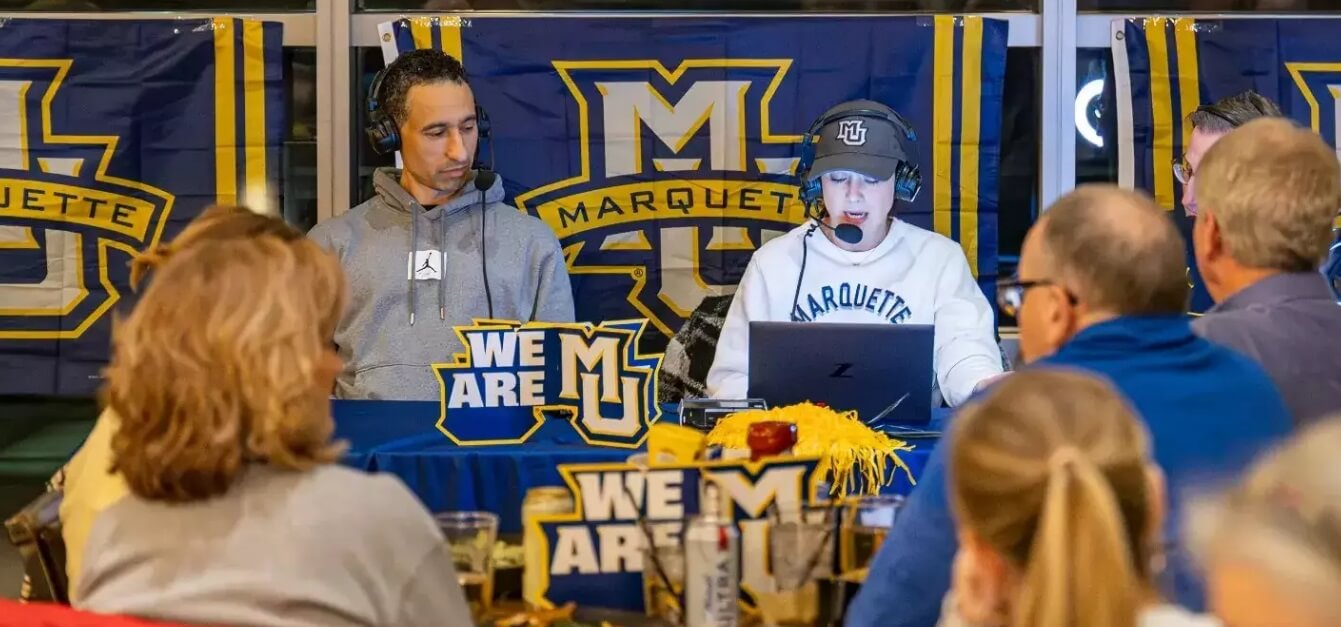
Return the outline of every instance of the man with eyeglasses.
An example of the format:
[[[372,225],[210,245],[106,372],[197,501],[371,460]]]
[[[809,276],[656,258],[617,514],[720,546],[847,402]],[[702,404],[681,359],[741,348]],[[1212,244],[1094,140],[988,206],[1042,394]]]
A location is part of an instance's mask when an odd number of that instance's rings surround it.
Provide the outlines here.
[[[1183,156],[1175,158],[1172,165],[1174,176],[1182,187],[1183,217],[1176,221],[1190,250],[1192,219],[1197,213],[1196,174],[1203,155],[1218,141],[1233,130],[1253,120],[1265,117],[1283,117],[1281,110],[1273,101],[1253,91],[1246,91],[1197,108],[1185,121],[1193,128]],[[1194,260],[1189,256],[1187,263],[1187,276],[1192,288],[1189,310],[1199,315],[1215,303],[1206,289]]]
[[[1181,515],[1179,495],[1191,488],[1213,489],[1212,483],[1229,481],[1257,455],[1290,434],[1292,426],[1288,410],[1266,372],[1248,358],[1194,335],[1184,309],[1188,288],[1184,278],[1185,245],[1167,214],[1142,193],[1104,185],[1080,187],[1055,203],[1032,228],[1024,242],[1018,278],[1002,281],[998,291],[1001,308],[1020,322],[1020,353],[1029,368],[1074,368],[1107,378],[1142,417],[1149,431],[1155,455],[1169,482],[1170,514],[1166,528],[1168,567],[1160,581],[1165,596],[1196,611],[1202,609],[1202,588],[1176,538]],[[945,446],[938,446],[885,541],[849,611],[848,626],[927,627],[935,625],[951,579],[951,566],[957,547],[953,514],[947,498]]]

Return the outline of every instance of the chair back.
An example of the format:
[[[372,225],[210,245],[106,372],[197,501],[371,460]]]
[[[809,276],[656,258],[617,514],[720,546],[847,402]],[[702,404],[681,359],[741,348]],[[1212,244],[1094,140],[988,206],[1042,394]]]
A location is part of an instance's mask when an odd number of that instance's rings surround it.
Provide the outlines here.
[[[29,600],[68,604],[68,581],[65,569],[66,555],[59,515],[59,510],[64,492],[57,490],[43,493],[4,523],[9,540],[18,550],[23,562],[28,592],[25,598]]]

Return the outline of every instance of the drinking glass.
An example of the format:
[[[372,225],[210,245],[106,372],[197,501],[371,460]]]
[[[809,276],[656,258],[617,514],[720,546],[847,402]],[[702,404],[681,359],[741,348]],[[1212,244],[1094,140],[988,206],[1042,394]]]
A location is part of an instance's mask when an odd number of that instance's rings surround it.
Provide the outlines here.
[[[671,625],[680,625],[683,615],[680,596],[684,589],[685,569],[685,557],[683,545],[666,545],[651,547],[645,545],[643,549],[643,566],[642,570],[645,607],[647,616],[660,619]]]
[[[807,518],[803,520],[783,520],[774,522],[770,527],[768,546],[770,568],[774,583],[774,591],[757,594],[758,608],[766,624],[772,626],[815,625],[820,609],[818,580],[832,573],[834,548],[835,522],[827,517],[821,520]]]
[[[846,576],[865,571],[879,551],[904,503],[904,497],[896,495],[881,495],[851,499],[846,503],[840,535],[840,572]]]
[[[498,516],[490,512],[453,512],[438,514],[435,518],[449,545],[453,558],[458,581],[464,590],[472,611],[477,617],[492,608],[494,568],[493,549],[497,538],[499,522]]]

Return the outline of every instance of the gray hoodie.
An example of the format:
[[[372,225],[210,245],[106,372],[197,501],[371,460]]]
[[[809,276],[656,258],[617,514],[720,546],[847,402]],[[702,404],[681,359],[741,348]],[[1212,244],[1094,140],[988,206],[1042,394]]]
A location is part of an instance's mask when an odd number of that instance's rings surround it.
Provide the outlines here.
[[[549,226],[503,203],[503,182],[498,177],[482,196],[472,180],[457,197],[426,212],[399,183],[400,170],[384,167],[373,172],[376,197],[311,229],[309,237],[338,256],[349,281],[350,299],[334,338],[346,366],[336,382],[336,397],[358,399],[438,400],[440,385],[429,364],[449,362],[463,347],[453,328],[488,316],[491,300],[494,320],[570,322],[575,318],[571,288],[559,242]]]

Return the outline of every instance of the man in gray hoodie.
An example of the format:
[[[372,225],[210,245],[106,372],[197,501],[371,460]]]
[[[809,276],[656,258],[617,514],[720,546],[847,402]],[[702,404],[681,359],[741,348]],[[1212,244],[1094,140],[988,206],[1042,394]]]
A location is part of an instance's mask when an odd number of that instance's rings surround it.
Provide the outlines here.
[[[374,80],[368,102],[370,140],[380,153],[401,152],[404,169],[380,168],[374,174],[375,197],[341,215],[318,224],[308,236],[338,256],[350,282],[350,299],[334,338],[346,366],[336,382],[336,397],[359,399],[438,400],[440,384],[429,364],[449,362],[463,347],[453,328],[483,318],[522,321],[571,322],[574,318],[572,292],[559,242],[550,227],[504,203],[503,182],[493,171],[478,167],[478,142],[488,134],[488,120],[477,106],[460,61],[438,50],[417,50],[401,56]]]

